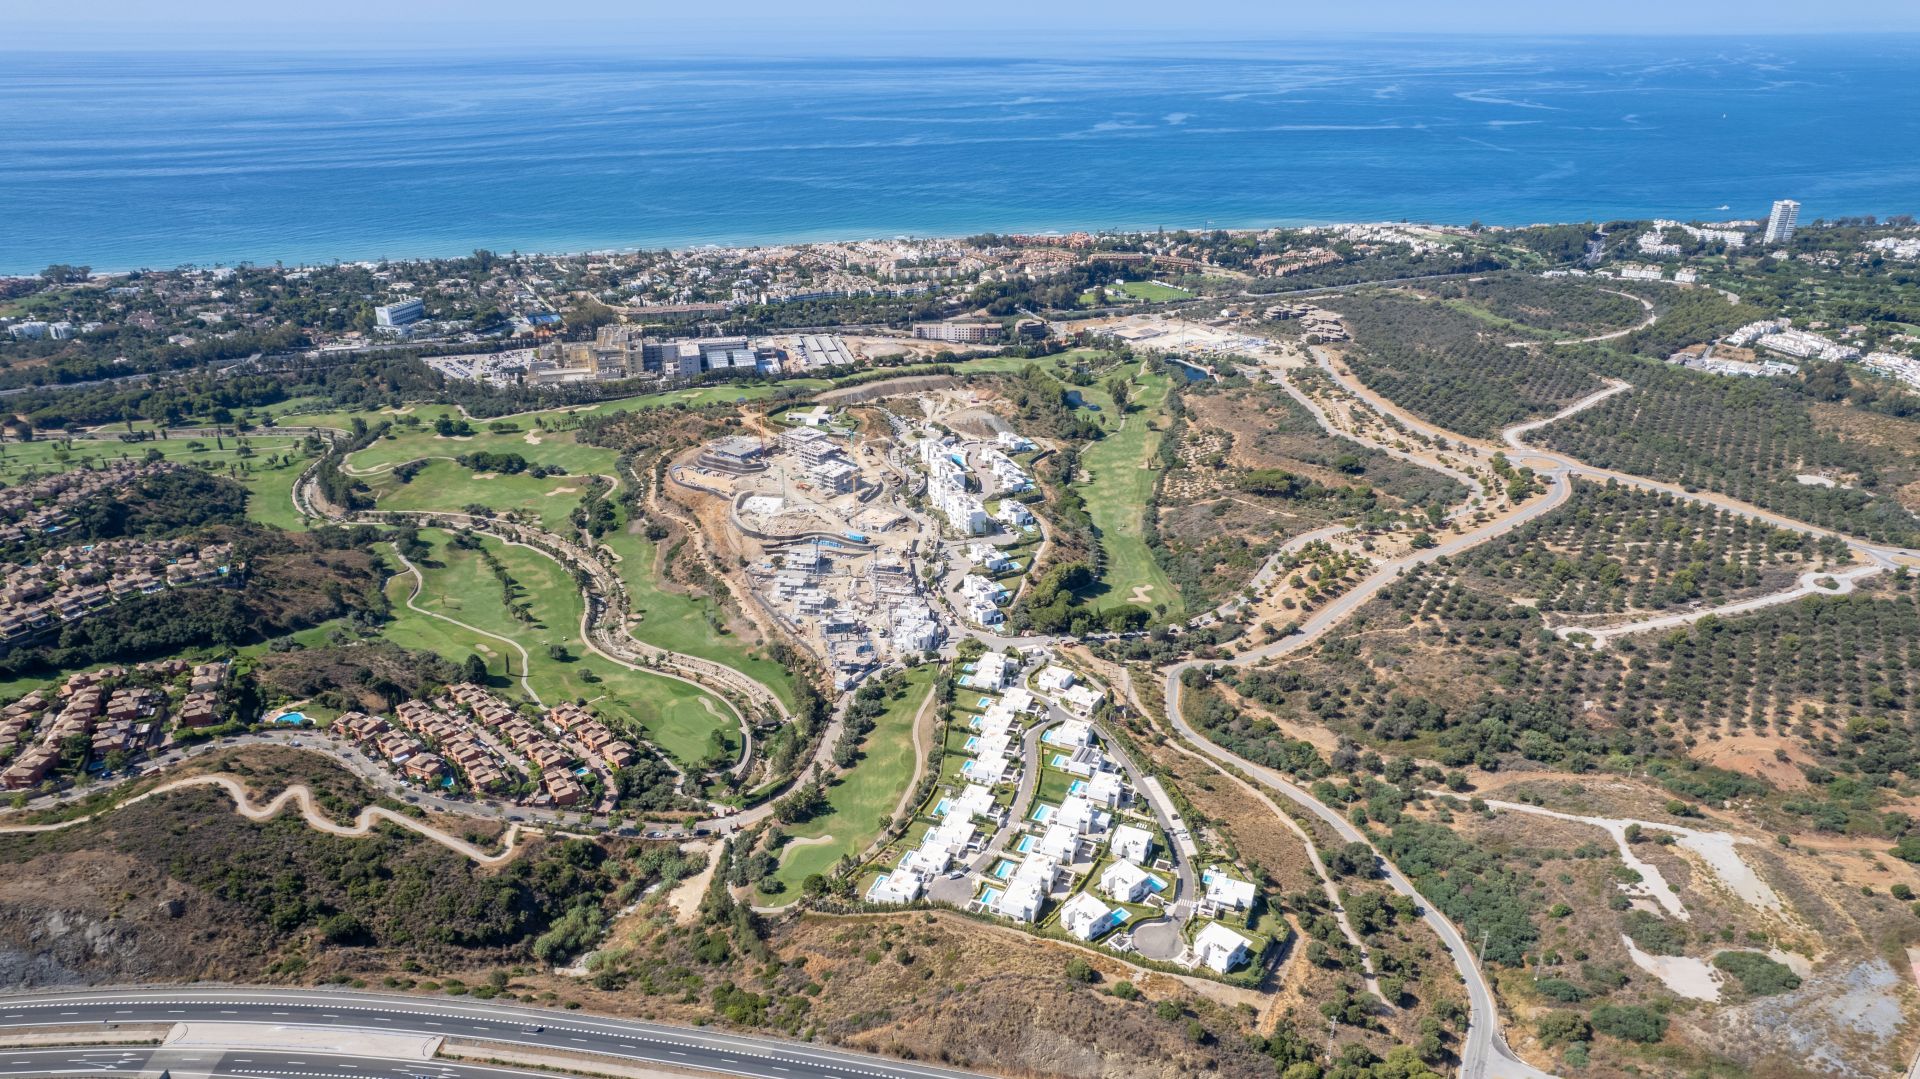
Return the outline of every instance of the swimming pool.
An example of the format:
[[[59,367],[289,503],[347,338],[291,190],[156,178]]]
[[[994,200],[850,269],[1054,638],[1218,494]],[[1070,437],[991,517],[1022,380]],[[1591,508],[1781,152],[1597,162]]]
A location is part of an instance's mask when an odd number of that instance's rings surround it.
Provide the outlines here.
[[[280,714],[270,721],[277,724],[304,725],[307,721],[307,717],[300,711],[289,711]]]
[[[982,891],[979,901],[984,905],[991,907],[995,904],[1002,893],[1001,889],[997,889],[990,887],[985,887]]]
[[[965,743],[965,748],[970,751],[974,750],[978,745],[980,741],[978,735],[968,737]]]
[[[1075,779],[1070,784],[1068,792],[1071,795],[1078,795],[1086,791],[1087,785],[1084,780]]]
[[[1029,834],[1021,837],[1015,845],[1015,852],[1024,854],[1030,852],[1035,842],[1035,837]]]
[[[933,816],[940,817],[946,815],[949,811],[951,807],[951,799],[943,797],[937,803],[931,812]]]
[[[1065,755],[1057,754],[1051,760],[1050,764],[1052,768],[1063,770],[1071,763],[1070,758]]]
[[[997,878],[1004,880],[1008,878],[1015,868],[1015,863],[1010,860],[1002,859],[996,865],[992,871],[992,875]]]
[[[1031,819],[1037,822],[1044,823],[1048,822],[1056,812],[1056,807],[1046,804],[1039,804],[1033,809]]]

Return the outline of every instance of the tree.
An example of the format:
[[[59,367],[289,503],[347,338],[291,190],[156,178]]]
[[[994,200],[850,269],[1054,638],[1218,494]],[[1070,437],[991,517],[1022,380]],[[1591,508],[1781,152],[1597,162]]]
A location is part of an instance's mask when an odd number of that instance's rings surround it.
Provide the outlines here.
[[[52,264],[42,271],[40,277],[50,285],[57,285],[88,280],[91,274],[91,267],[86,265]]]
[[[488,666],[485,660],[477,654],[471,653],[463,662],[462,675],[464,681],[478,684],[485,683],[489,675]]]
[[[1128,407],[1131,391],[1131,382],[1123,375],[1116,375],[1105,381],[1105,387],[1108,391],[1114,403],[1117,412],[1124,414],[1128,411]]]

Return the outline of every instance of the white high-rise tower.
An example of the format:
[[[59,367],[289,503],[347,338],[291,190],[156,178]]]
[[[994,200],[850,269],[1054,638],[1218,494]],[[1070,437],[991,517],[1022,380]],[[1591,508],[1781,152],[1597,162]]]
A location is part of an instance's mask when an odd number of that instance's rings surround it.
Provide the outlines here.
[[[1797,218],[1800,204],[1793,200],[1778,200],[1773,203],[1764,236],[1764,243],[1769,244],[1785,244],[1791,240],[1797,226]]]

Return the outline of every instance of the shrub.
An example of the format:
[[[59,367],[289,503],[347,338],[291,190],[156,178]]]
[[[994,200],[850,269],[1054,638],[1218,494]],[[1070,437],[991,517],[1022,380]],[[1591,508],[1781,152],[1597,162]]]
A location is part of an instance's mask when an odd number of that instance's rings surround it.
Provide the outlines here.
[[[1668,1023],[1666,1016],[1650,1008],[1634,1005],[1603,1005],[1594,1009],[1590,1017],[1592,1028],[1602,1033],[1624,1040],[1642,1043],[1658,1042],[1664,1037]]]
[[[1645,911],[1634,910],[1624,915],[1622,919],[1622,929],[1642,950],[1655,955],[1676,956],[1684,954],[1685,935],[1681,930],[1657,916]]]
[[[1737,978],[1746,993],[1755,996],[1773,995],[1799,988],[1802,980],[1786,965],[1758,952],[1729,951],[1716,954],[1712,960],[1715,966]]]
[[[1558,1044],[1586,1042],[1591,1036],[1591,1029],[1587,1020],[1575,1012],[1555,1011],[1544,1015],[1536,1026],[1541,1042],[1548,1047]]]
[[[1585,989],[1563,978],[1545,978],[1536,981],[1535,988],[1544,996],[1563,1003],[1577,1003],[1587,998],[1589,994]]]

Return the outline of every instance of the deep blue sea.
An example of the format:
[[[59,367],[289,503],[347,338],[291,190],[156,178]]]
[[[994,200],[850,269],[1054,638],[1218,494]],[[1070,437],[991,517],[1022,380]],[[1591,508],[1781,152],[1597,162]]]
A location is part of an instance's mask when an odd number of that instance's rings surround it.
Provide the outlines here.
[[[1920,211],[1920,38],[1818,39],[1385,40],[1167,47],[1168,56],[1072,49],[1053,59],[680,59],[646,56],[0,55],[0,271],[31,272],[57,260],[102,268],[445,255],[483,248],[543,251],[1056,229],[1235,226],[1358,220],[1513,223],[1629,216],[1760,217],[1774,198],[1799,198],[1805,217]]]

